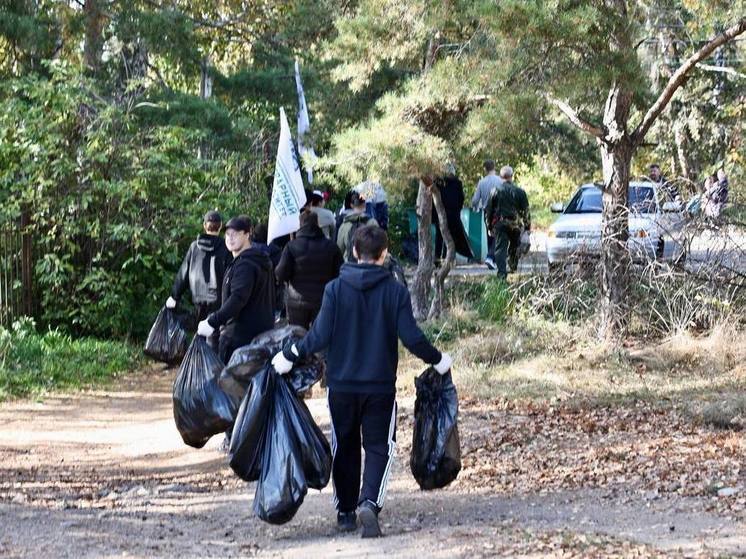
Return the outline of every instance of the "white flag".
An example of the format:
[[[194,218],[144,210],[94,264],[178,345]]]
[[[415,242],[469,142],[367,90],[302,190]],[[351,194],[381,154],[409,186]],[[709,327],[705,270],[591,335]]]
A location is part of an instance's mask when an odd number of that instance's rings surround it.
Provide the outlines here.
[[[293,144],[287,119],[283,108],[280,108],[280,120],[281,128],[277,154],[271,202],[269,213],[267,242],[270,243],[274,239],[299,230],[299,217],[301,208],[306,202],[306,198],[298,161]]]
[[[316,155],[312,146],[306,145],[304,137],[310,130],[310,122],[299,70],[299,65],[296,58],[295,65],[295,77],[299,108],[297,122],[298,149],[300,157],[303,159],[307,174],[309,184],[313,183],[313,164],[316,158]]]

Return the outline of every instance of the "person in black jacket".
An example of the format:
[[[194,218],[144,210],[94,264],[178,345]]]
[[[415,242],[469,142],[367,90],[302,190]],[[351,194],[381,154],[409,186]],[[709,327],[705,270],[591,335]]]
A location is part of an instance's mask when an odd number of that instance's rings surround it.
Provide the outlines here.
[[[395,385],[398,362],[398,338],[414,354],[443,374],[450,370],[452,361],[448,354],[439,352],[427,339],[414,320],[409,292],[383,266],[387,253],[388,238],[384,230],[376,225],[367,225],[357,230],[352,240],[357,262],[342,265],[339,278],[328,283],[324,291],[321,310],[309,333],[296,344],[289,345],[274,356],[272,363],[278,374],[288,373],[296,360],[328,348],[327,363],[328,402],[332,425],[333,455],[332,476],[334,488],[338,528],[345,531],[356,530],[358,514],[363,527],[362,537],[376,537],[381,535],[377,517],[383,505],[394,455],[396,423]],[[366,457],[361,491],[360,485],[361,454],[361,434]]]
[[[275,267],[275,274],[279,283],[288,282],[287,305],[288,323],[309,329],[320,309],[324,289],[327,283],[338,276],[343,261],[341,253],[336,244],[325,236],[318,224],[318,214],[305,210],[300,217],[300,228],[296,234],[295,239],[288,243],[282,253],[279,264]]]
[[[201,321],[220,307],[221,299],[221,288],[226,267],[233,259],[219,233],[222,227],[222,219],[218,211],[210,211],[205,214],[203,223],[204,233],[200,234],[197,240],[193,241],[176,275],[170,296],[166,302],[166,308],[175,308],[184,292],[189,289],[197,321]],[[213,349],[218,350],[218,338],[216,334],[208,338],[208,342]]]
[[[268,226],[266,222],[262,222],[255,226],[252,235],[252,245],[261,250],[269,257],[272,263],[273,269],[279,264],[284,245],[279,244],[279,239],[274,239],[271,243],[267,244],[268,230]],[[273,307],[276,321],[285,314],[285,297],[283,284],[275,276],[275,297]]]
[[[226,271],[222,287],[222,303],[219,309],[212,313],[198,325],[197,334],[207,337],[211,336],[216,329],[220,329],[219,358],[227,364],[234,350],[249,343],[257,334],[272,329],[274,322],[273,306],[274,298],[274,275],[271,260],[262,250],[252,246],[251,241],[252,223],[248,216],[238,216],[230,220],[226,225],[225,244],[233,255],[233,261]]]
[[[465,199],[463,184],[457,176],[455,168],[452,164],[448,164],[446,176],[436,179],[435,185],[439,190],[446,214],[448,229],[454,241],[456,252],[467,258],[474,258],[461,218],[461,212]],[[432,214],[432,223],[436,225],[435,260],[446,258],[447,250],[439,225],[439,217],[433,205]]]

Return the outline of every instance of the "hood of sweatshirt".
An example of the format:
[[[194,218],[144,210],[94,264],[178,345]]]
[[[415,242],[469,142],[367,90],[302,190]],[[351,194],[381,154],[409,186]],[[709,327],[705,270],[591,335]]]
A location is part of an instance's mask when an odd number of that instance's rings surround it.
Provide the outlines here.
[[[392,278],[391,273],[383,267],[373,264],[359,264],[347,263],[342,266],[340,270],[340,280],[358,290],[363,291],[373,288],[381,282]]]
[[[223,238],[217,235],[210,235],[203,233],[199,235],[197,241],[197,245],[200,250],[204,252],[209,253],[215,252],[217,246],[224,243]]]
[[[268,273],[273,270],[273,265],[267,253],[260,247],[254,245],[240,253],[238,257],[234,260],[234,264],[237,264],[243,260],[250,260],[255,265],[259,267],[264,271]]]
[[[323,232],[319,226],[309,225],[305,225],[298,230],[295,237],[318,238],[323,236]]]

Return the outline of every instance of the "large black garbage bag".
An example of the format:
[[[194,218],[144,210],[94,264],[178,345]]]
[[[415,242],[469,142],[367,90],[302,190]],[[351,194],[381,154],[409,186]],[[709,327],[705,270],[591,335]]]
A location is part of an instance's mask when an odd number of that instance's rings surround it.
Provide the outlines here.
[[[163,307],[160,311],[148,335],[144,348],[144,353],[151,358],[170,364],[177,362],[184,356],[187,348],[187,334],[175,312],[171,309]]]
[[[458,403],[457,393],[450,372],[441,376],[432,366],[415,379],[416,392],[414,433],[410,462],[411,470],[421,489],[427,490],[445,487],[456,478],[461,468],[460,446],[457,425]]]
[[[325,436],[314,420],[304,401],[293,393],[292,382],[289,387],[285,381],[283,386],[278,388],[276,402],[282,400],[283,404],[289,406],[289,415],[302,457],[303,469],[308,487],[314,489],[322,490],[330,481],[332,461],[331,449]]]
[[[249,345],[243,346],[235,350],[229,362],[221,373],[219,379],[220,386],[228,393],[235,397],[242,398],[248,388],[253,376],[266,366],[274,355],[281,350],[288,341],[293,343],[301,339],[306,333],[305,329],[298,326],[289,325],[261,333],[254,338]],[[325,368],[325,361],[317,355],[311,355],[295,364],[288,376],[297,394],[303,394],[322,378]]]
[[[224,366],[221,361],[202,336],[195,336],[184,358],[173,386],[173,412],[176,425],[185,443],[196,448],[202,448],[211,436],[223,432],[231,426],[236,413],[237,401],[230,398],[217,384],[217,376]]]
[[[234,351],[228,363],[221,372],[218,380],[219,384],[226,392],[239,399],[242,399],[252,380],[253,376],[266,367],[273,355],[270,352],[268,348],[258,345],[252,344],[240,347]]]
[[[291,338],[295,341],[305,336],[307,332],[305,328],[295,325],[286,325],[281,327],[266,331],[257,335],[256,337],[252,339],[251,345],[257,345],[266,347],[274,355],[276,352],[281,350],[287,340]]]
[[[255,513],[260,519],[273,524],[282,524],[291,520],[304,500],[308,488],[304,471],[303,456],[295,433],[292,415],[295,411],[288,398],[294,398],[283,379],[272,371],[270,382],[272,386],[272,400],[262,447],[261,471],[255,494],[253,508]]]
[[[271,366],[266,366],[251,379],[250,386],[238,410],[231,438],[229,450],[229,463],[234,472],[242,479],[246,481],[258,481],[261,468],[261,454],[264,437],[273,401],[274,378],[276,374]]]

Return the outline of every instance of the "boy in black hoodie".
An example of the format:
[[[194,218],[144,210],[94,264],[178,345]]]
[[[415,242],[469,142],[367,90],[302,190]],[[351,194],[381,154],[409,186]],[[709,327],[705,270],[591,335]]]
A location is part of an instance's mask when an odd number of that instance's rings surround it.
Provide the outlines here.
[[[274,274],[271,259],[260,249],[252,246],[251,241],[252,224],[249,216],[239,216],[231,219],[226,225],[225,244],[233,256],[233,261],[226,271],[222,286],[222,303],[219,309],[212,313],[198,325],[197,334],[210,338],[216,329],[220,328],[219,356],[224,363],[228,362],[234,350],[249,343],[257,334],[272,329],[274,324]]]
[[[381,535],[377,517],[383,505],[395,449],[396,416],[395,387],[398,358],[398,337],[408,350],[444,374],[451,368],[451,357],[433,348],[417,325],[413,316],[409,292],[382,266],[386,258],[388,241],[385,231],[376,225],[368,225],[358,229],[353,236],[353,250],[359,263],[342,265],[339,278],[328,283],[324,291],[321,309],[308,334],[296,344],[287,347],[273,358],[272,363],[278,373],[283,374],[290,370],[294,361],[327,348],[328,402],[332,426],[333,469],[332,476],[338,528],[344,531],[356,530],[358,514],[363,528],[361,537],[377,537]],[[361,435],[366,457],[361,491],[360,485],[361,454]]]
[[[205,214],[203,222],[204,233],[200,234],[197,240],[192,242],[179,270],[176,275],[170,296],[166,302],[166,307],[171,309],[175,308],[184,292],[189,289],[194,307],[197,321],[202,321],[212,312],[218,309],[221,303],[221,286],[223,281],[225,270],[232,258],[220,234],[222,226],[222,219],[218,211],[210,211]],[[218,338],[216,334],[208,338],[208,342],[213,349],[218,350]]]

